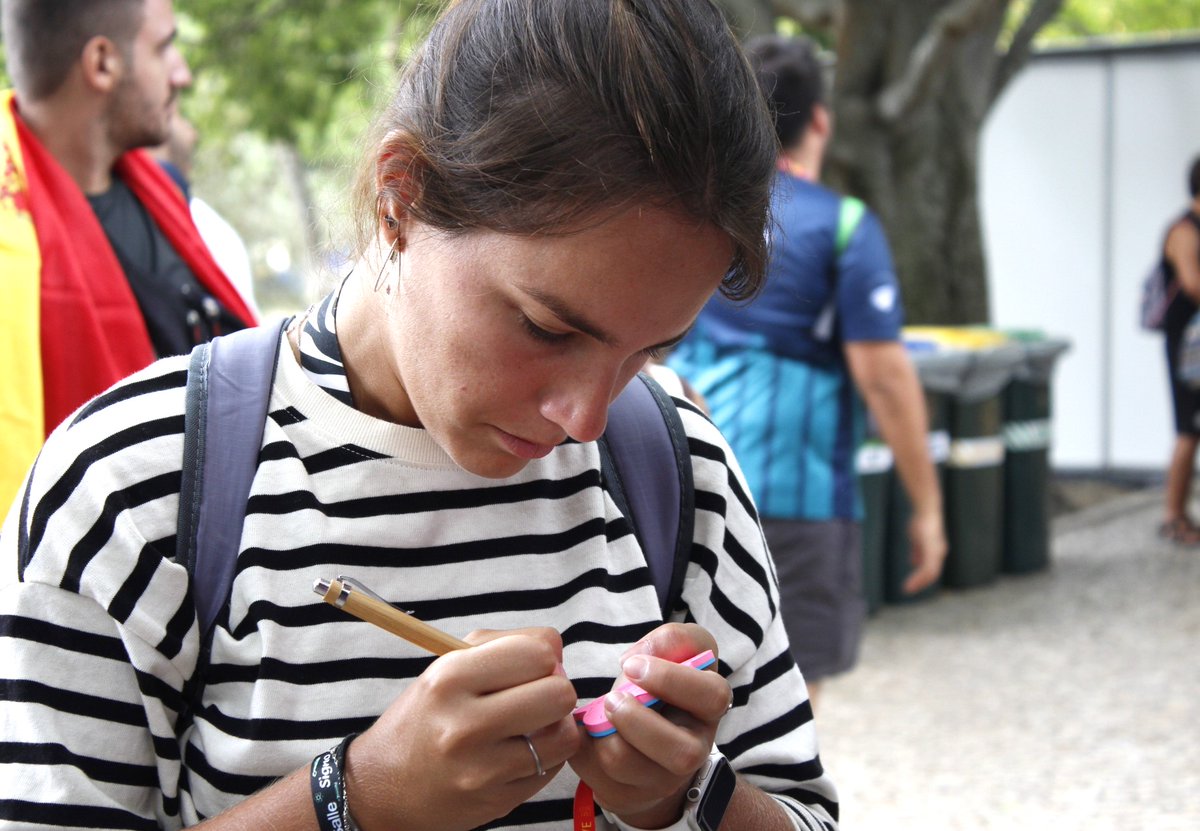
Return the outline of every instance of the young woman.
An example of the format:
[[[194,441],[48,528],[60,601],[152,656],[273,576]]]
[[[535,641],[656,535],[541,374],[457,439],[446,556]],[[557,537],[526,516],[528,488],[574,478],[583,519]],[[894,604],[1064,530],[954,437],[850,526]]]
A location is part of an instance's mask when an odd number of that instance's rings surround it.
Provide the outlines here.
[[[1175,439],[1167,468],[1163,516],[1159,535],[1177,544],[1190,547],[1200,546],[1200,529],[1189,514],[1197,449],[1200,444],[1200,391],[1181,381],[1177,370],[1184,332],[1197,310],[1200,299],[1200,156],[1189,165],[1188,182],[1191,201],[1186,212],[1172,223],[1165,238],[1162,255],[1168,289],[1175,283],[1174,295],[1167,309],[1164,326],[1167,365],[1171,392]]]
[[[612,401],[649,357],[682,337],[713,290],[748,297],[760,283],[774,139],[752,75],[718,10],[706,0],[465,0],[451,5],[407,68],[368,157],[366,253],[336,291],[287,325],[228,601],[207,644],[201,641],[187,569],[176,561],[186,359],[165,359],[95,399],[49,440],[0,539],[12,576],[0,595],[5,693],[0,709],[8,772],[0,789],[0,825],[121,828],[432,829],[587,827],[594,799],[597,828],[835,828],[836,799],[817,757],[810,709],[778,615],[778,591],[752,503],[726,443],[698,410],[680,401],[696,486],[695,529],[680,611],[666,623],[632,528],[601,483],[597,445]],[[320,601],[312,582],[345,573],[472,646],[438,658]],[[573,721],[573,707],[600,696],[617,733],[594,739]],[[738,777],[699,811],[687,791],[705,791],[726,759]],[[656,711],[610,689],[629,678],[668,705]],[[717,671],[699,672],[676,663],[708,648],[718,653]]]

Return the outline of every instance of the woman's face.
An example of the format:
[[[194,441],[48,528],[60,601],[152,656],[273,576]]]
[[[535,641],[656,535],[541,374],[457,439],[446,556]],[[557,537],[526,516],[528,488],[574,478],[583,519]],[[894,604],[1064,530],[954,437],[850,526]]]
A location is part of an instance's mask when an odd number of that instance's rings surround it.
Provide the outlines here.
[[[532,237],[478,231],[452,237],[410,220],[402,228],[405,244],[400,261],[399,288],[387,300],[387,363],[375,392],[388,416],[399,423],[424,427],[461,467],[480,476],[509,477],[568,438],[583,442],[597,439],[605,429],[608,406],[653,352],[682,338],[730,265],[734,246],[726,233],[712,225],[700,224],[658,207],[630,208],[601,224],[573,234]]]

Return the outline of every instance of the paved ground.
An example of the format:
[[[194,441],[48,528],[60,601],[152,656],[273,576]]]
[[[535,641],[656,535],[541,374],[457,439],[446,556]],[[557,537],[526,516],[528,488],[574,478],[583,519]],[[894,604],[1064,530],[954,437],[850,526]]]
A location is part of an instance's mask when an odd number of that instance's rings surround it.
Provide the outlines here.
[[[869,622],[859,668],[826,684],[817,718],[823,759],[841,792],[846,831],[1136,830],[1195,831],[1200,828],[1200,551],[1176,549],[1153,536],[1162,492],[1152,489],[1129,493],[1055,520],[1051,568],[1033,575],[1003,577],[986,587],[942,593],[914,604],[884,607]]]

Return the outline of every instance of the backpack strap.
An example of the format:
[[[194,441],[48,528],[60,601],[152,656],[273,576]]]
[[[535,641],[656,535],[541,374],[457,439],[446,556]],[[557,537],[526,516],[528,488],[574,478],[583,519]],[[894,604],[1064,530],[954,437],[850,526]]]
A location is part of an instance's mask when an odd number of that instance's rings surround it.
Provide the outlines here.
[[[866,209],[865,204],[860,200],[851,196],[842,197],[839,209],[839,219],[835,244],[835,252],[839,259],[846,249],[853,234],[864,216]]]
[[[695,499],[690,452],[686,433],[675,405],[666,391],[645,373],[640,373],[610,406],[607,430],[599,441],[602,480],[621,511],[628,518],[643,549],[665,620],[678,605],[693,540]]]
[[[176,560],[185,564],[191,577],[193,598],[204,641],[229,593],[251,485],[256,470],[281,338],[282,324],[241,330],[195,347],[191,353],[186,397],[184,455],[176,543]]]
[[[835,259],[832,270],[832,289],[830,297],[821,311],[813,327],[813,337],[820,341],[827,341],[832,337],[836,308],[836,294],[841,258],[845,251],[853,234],[858,227],[866,211],[865,203],[855,197],[845,196],[840,199],[838,222],[835,237]]]
[[[194,348],[189,369],[183,470],[177,537],[177,559],[189,568],[195,606],[205,642],[231,587],[250,488],[256,469],[281,337],[280,327],[258,327],[223,336]],[[692,543],[695,505],[690,452],[681,418],[670,396],[645,373],[629,384],[610,408],[608,427],[599,442],[602,481],[632,526],[644,551],[665,619],[678,603]]]

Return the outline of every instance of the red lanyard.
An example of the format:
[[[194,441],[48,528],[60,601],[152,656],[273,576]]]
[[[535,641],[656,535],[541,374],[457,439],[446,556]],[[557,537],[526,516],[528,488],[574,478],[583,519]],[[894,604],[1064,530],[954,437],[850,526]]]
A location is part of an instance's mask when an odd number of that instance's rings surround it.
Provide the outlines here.
[[[595,806],[592,789],[580,779],[574,798],[574,831],[595,831]]]

